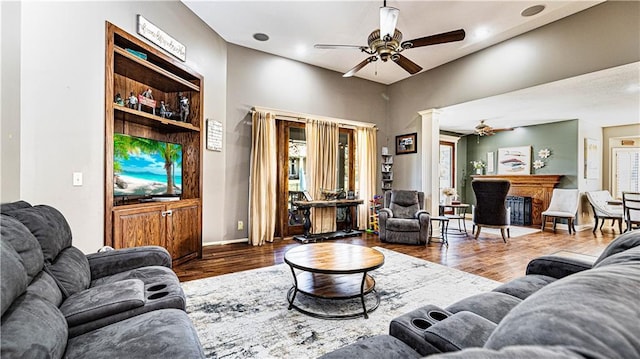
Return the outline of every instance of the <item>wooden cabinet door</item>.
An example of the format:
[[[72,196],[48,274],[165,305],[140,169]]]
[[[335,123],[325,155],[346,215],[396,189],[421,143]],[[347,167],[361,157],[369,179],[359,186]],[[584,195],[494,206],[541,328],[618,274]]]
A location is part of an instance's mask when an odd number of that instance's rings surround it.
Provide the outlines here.
[[[164,204],[141,207],[129,208],[117,208],[113,210],[114,225],[113,228],[114,246],[116,249],[151,245],[166,247],[166,219],[164,215],[165,208]]]
[[[167,218],[167,247],[172,255],[173,260],[182,259],[176,262],[181,263],[181,261],[197,257],[201,243],[200,209],[199,200],[183,200],[179,202],[167,204],[167,211],[171,213]]]

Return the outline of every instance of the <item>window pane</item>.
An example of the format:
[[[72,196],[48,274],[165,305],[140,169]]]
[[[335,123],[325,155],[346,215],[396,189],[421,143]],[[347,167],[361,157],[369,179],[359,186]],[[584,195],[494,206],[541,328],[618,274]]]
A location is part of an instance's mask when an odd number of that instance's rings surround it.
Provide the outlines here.
[[[297,201],[304,200],[303,191],[306,191],[306,156],[307,152],[306,145],[305,128],[291,127],[289,129],[288,157],[287,161],[288,165],[288,225],[302,225],[304,222],[303,211],[292,205],[292,202]]]

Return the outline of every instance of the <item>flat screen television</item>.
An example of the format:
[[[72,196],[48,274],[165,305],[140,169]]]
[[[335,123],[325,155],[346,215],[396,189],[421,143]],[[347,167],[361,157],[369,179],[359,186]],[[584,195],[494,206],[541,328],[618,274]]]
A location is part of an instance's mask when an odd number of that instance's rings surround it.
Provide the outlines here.
[[[114,197],[143,198],[150,198],[154,197],[161,198],[173,197],[178,198],[182,192],[182,146],[179,144],[120,134],[114,134]]]

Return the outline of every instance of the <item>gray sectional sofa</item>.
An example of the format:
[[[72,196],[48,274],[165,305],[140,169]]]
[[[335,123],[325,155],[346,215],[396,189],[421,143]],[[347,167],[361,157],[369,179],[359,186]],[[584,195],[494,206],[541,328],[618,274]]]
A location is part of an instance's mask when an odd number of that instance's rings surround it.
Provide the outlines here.
[[[2,205],[0,222],[1,308],[2,312],[0,354],[2,358],[198,358],[204,357],[195,329],[185,312],[185,297],[176,275],[171,269],[171,260],[167,251],[159,247],[140,247],[85,255],[72,245],[72,235],[69,225],[61,213],[52,207],[44,205],[32,206],[28,202],[21,201]]]
[[[427,356],[431,358],[595,358],[621,359],[640,358],[640,229],[618,236],[592,264],[562,257],[544,256],[530,261],[525,276],[497,287],[493,291],[469,297],[444,308],[428,305],[394,319],[390,325],[389,334],[367,338],[322,356],[323,359],[349,358],[417,358]]]

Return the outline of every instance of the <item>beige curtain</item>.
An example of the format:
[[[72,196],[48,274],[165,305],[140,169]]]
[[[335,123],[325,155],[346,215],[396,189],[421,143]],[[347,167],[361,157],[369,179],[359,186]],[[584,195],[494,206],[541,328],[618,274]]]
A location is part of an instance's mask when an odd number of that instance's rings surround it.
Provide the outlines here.
[[[338,152],[339,130],[338,124],[324,121],[314,120],[309,120],[306,124],[305,129],[307,148],[307,158],[308,190],[314,200],[318,200],[323,199],[320,189],[327,189],[331,190],[336,189],[337,181],[337,168]],[[315,208],[311,210],[312,233],[319,233],[332,232],[336,230],[336,209],[335,208]]]
[[[252,141],[250,171],[249,208],[249,242],[255,246],[262,245],[266,242],[273,242],[276,218],[276,185],[277,181],[276,130],[275,116],[269,113],[255,111],[252,117]]]
[[[377,163],[377,136],[375,128],[367,127],[358,127],[356,135],[356,160],[358,168],[358,190],[359,198],[364,200],[364,205],[360,206],[357,213],[358,224],[359,230],[365,230],[369,225],[369,202],[376,193],[376,180],[378,172]]]

